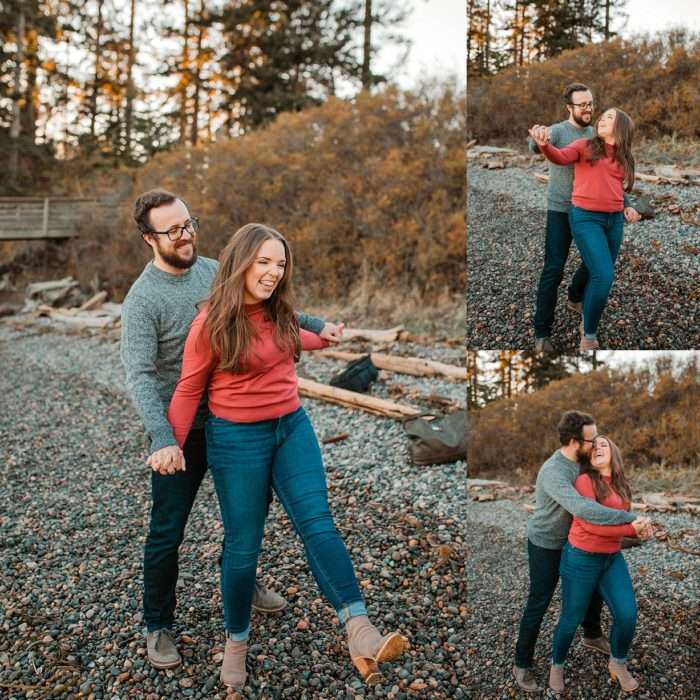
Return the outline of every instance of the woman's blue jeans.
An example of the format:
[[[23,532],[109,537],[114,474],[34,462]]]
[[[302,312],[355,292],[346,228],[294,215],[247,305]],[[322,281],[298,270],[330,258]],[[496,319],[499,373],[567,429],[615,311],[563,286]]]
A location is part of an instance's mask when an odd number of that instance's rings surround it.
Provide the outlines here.
[[[348,552],[335,526],[328,502],[325,475],[320,449],[312,426],[303,407],[281,418],[251,423],[237,423],[211,416],[206,425],[208,459],[217,494],[224,527],[224,547],[221,577],[226,629],[230,638],[236,640],[247,639],[250,629],[251,605],[254,593],[257,562],[263,536],[270,483],[303,542],[308,562],[321,591],[336,611],[341,622],[354,615],[365,615],[366,611]]]
[[[572,206],[569,213],[572,234],[589,274],[583,298],[584,333],[589,336],[595,336],[601,318],[606,305],[614,277],[614,265],[623,239],[624,221],[623,212],[596,212]]]
[[[625,663],[635,634],[637,615],[635,595],[631,579],[622,553],[604,554],[586,552],[567,543],[563,550],[560,568],[562,605],[559,621],[554,633],[552,661],[557,665],[563,664],[578,627],[584,617],[592,595],[597,590],[608,606],[613,619],[610,636],[611,657],[621,663]]]

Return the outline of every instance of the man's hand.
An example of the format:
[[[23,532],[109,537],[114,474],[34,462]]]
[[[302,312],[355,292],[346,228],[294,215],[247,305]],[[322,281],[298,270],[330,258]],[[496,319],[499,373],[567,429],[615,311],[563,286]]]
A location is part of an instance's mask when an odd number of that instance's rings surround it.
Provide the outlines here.
[[[637,535],[637,537],[643,540],[649,539],[653,534],[653,527],[649,518],[639,516],[631,523]]]
[[[162,475],[171,475],[180,470],[185,471],[186,467],[184,455],[181,449],[176,445],[162,448],[150,455],[146,462],[155,472],[159,472]]]
[[[534,125],[529,131],[530,135],[538,146],[542,146],[547,144],[549,142],[551,130],[549,127],[541,125]]]
[[[637,210],[632,207],[626,207],[623,212],[626,223],[635,223],[641,220],[641,214]]]
[[[342,340],[342,336],[345,325],[344,323],[336,324],[330,323],[326,323],[319,334],[321,338],[328,340],[331,344],[339,344]]]

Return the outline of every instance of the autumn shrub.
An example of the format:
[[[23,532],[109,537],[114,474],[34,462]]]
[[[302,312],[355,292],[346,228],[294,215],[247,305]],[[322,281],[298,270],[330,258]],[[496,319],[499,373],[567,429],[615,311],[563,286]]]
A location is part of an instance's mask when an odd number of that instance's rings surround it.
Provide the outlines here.
[[[297,286],[307,293],[333,301],[345,297],[364,287],[376,293],[389,292],[411,293],[427,306],[447,289],[457,295],[464,287],[465,228],[464,221],[464,99],[448,91],[410,93],[389,89],[378,95],[362,94],[353,101],[332,99],[320,107],[281,115],[272,125],[243,136],[194,149],[181,149],[159,155],[135,174],[132,190],[96,249],[89,224],[83,231],[86,261],[78,255],[75,262],[76,272],[87,262],[120,297],[139,273],[150,252],[138,237],[129,214],[132,201],[141,191],[163,187],[182,196],[201,221],[200,252],[215,258],[236,229],[247,222],[263,222],[279,229],[291,241],[295,257]]]
[[[483,142],[524,138],[528,127],[536,123],[549,124],[567,118],[562,96],[566,84],[583,81],[593,91],[598,111],[614,105],[622,108],[632,116],[641,135],[652,138],[667,135],[696,138],[700,135],[700,39],[677,30],[650,37],[619,38],[566,51],[547,62],[510,67],[492,76],[470,79],[468,94],[468,129],[470,136]]]
[[[672,467],[697,467],[700,463],[700,422],[698,414],[700,403],[700,375],[697,359],[692,359],[679,371],[674,371],[663,359],[655,367],[605,368],[586,373],[579,373],[551,383],[536,392],[493,402],[471,414],[472,427],[469,450],[469,468],[471,474],[505,474],[528,482],[533,480],[540,466],[559,446],[557,425],[563,411],[574,409],[590,413],[596,418],[598,431],[607,434],[618,444],[631,467],[642,468],[660,464]]]

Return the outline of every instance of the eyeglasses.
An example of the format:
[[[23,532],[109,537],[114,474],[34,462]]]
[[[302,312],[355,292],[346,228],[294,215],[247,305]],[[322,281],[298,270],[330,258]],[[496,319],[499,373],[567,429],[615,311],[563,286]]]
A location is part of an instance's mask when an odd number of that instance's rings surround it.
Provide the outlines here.
[[[569,104],[573,107],[575,107],[583,109],[587,108],[588,109],[592,109],[594,105],[594,103],[593,102],[589,102],[577,103],[570,102]]]
[[[158,231],[150,229],[146,232],[153,235],[167,235],[170,241],[176,241],[180,239],[185,231],[193,236],[199,231],[199,217],[192,217],[185,222],[182,226],[174,226],[165,231]]]

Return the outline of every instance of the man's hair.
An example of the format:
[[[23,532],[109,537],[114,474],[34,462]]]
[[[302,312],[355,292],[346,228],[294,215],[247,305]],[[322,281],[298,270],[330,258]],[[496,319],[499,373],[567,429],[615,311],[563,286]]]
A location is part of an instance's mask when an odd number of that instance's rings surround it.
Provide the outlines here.
[[[150,219],[150,211],[154,208],[173,203],[178,200],[182,201],[189,213],[189,207],[181,198],[172,193],[162,190],[150,190],[140,195],[135,201],[133,211],[133,217],[138,229],[141,234],[147,234],[152,231],[152,227]]]
[[[565,89],[563,94],[564,100],[566,104],[571,104],[571,97],[574,92],[585,91],[590,91],[589,87],[582,83],[570,83]]]
[[[560,443],[565,446],[569,444],[572,439],[583,442],[583,427],[586,425],[591,425],[595,424],[595,419],[589,414],[576,411],[568,411],[563,414],[558,426]]]

